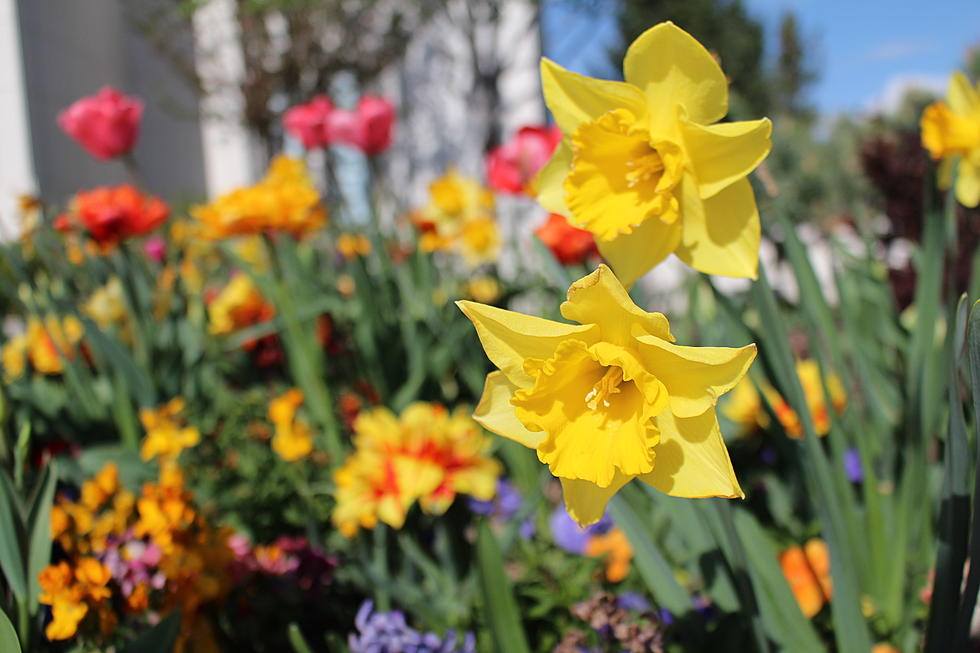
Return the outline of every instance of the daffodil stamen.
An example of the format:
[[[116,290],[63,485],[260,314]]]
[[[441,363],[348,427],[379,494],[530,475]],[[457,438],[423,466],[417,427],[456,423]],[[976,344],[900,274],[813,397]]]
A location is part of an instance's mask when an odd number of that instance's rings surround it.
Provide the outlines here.
[[[608,396],[621,392],[620,385],[623,380],[623,371],[621,367],[608,367],[602,378],[595,384],[590,392],[586,395],[585,400],[587,406],[593,411],[598,410],[600,404],[607,409],[611,406]]]

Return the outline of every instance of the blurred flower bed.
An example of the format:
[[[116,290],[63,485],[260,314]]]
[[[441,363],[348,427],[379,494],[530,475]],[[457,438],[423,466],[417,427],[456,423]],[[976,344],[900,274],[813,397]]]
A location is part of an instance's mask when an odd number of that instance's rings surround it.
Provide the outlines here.
[[[283,112],[283,129],[327,164],[321,179],[305,157],[275,156],[256,183],[192,205],[173,204],[144,185],[129,154],[138,141],[143,102],[109,87],[65,109],[57,124],[93,157],[132,165],[133,183],[79,191],[72,199],[24,198],[22,238],[1,247],[0,294],[4,315],[0,505],[1,649],[32,651],[648,652],[711,650],[863,651],[968,650],[980,575],[972,505],[980,361],[980,315],[969,309],[980,285],[976,254],[958,249],[957,234],[975,229],[980,198],[980,91],[964,75],[953,76],[949,97],[924,109],[917,170],[895,170],[892,131],[867,142],[860,157],[886,202],[900,202],[914,228],[876,231],[870,197],[842,220],[844,236],[823,239],[832,253],[830,280],[819,278],[790,212],[793,182],[766,169],[773,127],[767,118],[726,123],[729,84],[714,57],[682,29],[664,22],[641,34],[625,54],[623,83],[586,78],[544,60],[541,85],[556,124],[524,127],[486,155],[484,180],[447,168],[428,188],[428,203],[397,213],[370,178],[371,214],[354,220],[336,183],[335,151],[358,152],[365,170],[389,151],[399,114],[388,99],[367,93],[346,109],[322,94]],[[653,305],[662,262],[672,255],[689,268],[669,307]],[[912,287],[880,260],[897,236],[915,249]],[[505,236],[498,213],[501,200],[529,217],[523,231]],[[910,209],[905,174],[928,190]],[[718,276],[752,280],[724,291]]]

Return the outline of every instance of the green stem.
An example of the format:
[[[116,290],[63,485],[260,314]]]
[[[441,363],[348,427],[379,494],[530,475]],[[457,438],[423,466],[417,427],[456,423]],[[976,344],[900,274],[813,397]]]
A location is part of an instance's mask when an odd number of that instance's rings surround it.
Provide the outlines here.
[[[727,500],[712,500],[721,522],[724,534],[731,550],[733,578],[744,610],[751,619],[751,628],[758,653],[768,653],[770,648],[761,619],[757,602],[749,573],[746,554],[736,530],[731,506]]]

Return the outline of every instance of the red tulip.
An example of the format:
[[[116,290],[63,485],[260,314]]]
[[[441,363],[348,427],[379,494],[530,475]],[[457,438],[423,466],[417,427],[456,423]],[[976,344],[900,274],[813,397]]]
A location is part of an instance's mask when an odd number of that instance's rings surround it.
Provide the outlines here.
[[[368,155],[376,155],[390,147],[392,141],[395,110],[391,102],[384,98],[373,95],[366,95],[361,97],[355,110],[351,111],[338,109],[331,114],[329,131],[332,141],[356,147]]]
[[[166,203],[156,197],[144,195],[131,185],[122,185],[114,187],[102,187],[76,195],[73,207],[73,216],[97,243],[107,246],[129,237],[141,235],[151,232],[165,222],[170,213]]]
[[[76,141],[91,155],[100,160],[108,160],[127,153],[131,150],[137,140],[143,108],[143,104],[138,98],[126,96],[116,89],[106,86],[95,95],[80,99],[59,114],[58,123],[65,132]]]
[[[529,185],[533,178],[548,160],[561,139],[561,131],[555,126],[548,127],[525,127],[518,131],[513,139],[491,150],[486,157],[486,163],[488,182],[491,187],[500,192],[513,194],[530,193]]]
[[[589,257],[597,254],[598,250],[594,238],[589,231],[577,228],[569,224],[563,216],[554,213],[549,216],[548,220],[534,232],[537,236],[552,252],[558,261],[565,265],[582,263]]]
[[[330,116],[336,111],[328,96],[318,95],[305,104],[298,105],[291,108],[285,113],[283,120],[284,126],[287,132],[302,143],[305,148],[310,149],[324,148],[330,144],[331,140],[329,130]]]

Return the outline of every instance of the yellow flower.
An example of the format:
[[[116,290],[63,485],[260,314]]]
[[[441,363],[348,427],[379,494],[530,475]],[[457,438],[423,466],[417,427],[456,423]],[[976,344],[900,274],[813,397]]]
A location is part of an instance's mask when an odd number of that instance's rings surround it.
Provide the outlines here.
[[[486,276],[479,276],[471,279],[466,283],[465,290],[466,296],[480,303],[492,303],[499,299],[501,292],[499,283],[494,277]]]
[[[71,638],[76,634],[78,626],[88,613],[90,605],[98,605],[111,596],[111,592],[106,586],[111,578],[111,571],[96,558],[86,557],[78,560],[74,569],[66,562],[48,566],[39,575],[39,582],[42,591],[38,602],[52,607],[52,620],[46,628],[45,633],[49,640],[62,640]]]
[[[592,557],[605,557],[605,574],[607,581],[614,583],[624,580],[629,573],[630,565],[633,555],[633,550],[624,531],[618,528],[614,528],[607,533],[590,536],[585,545],[585,555]]]
[[[95,290],[82,307],[82,312],[93,319],[101,328],[107,329],[114,325],[123,323],[126,317],[126,309],[122,286],[118,277],[113,277],[103,286]]]
[[[445,174],[429,186],[431,202],[421,213],[417,223],[424,226],[419,246],[424,251],[435,251],[452,247],[460,253],[469,265],[474,267],[495,260],[499,254],[500,244],[499,232],[494,216],[495,201],[492,192],[475,180],[459,174],[454,168],[450,168]]]
[[[781,553],[779,557],[780,566],[804,616],[812,619],[832,597],[832,585],[830,573],[830,558],[827,546],[821,539],[813,538],[806,542],[804,546],[792,546]]]
[[[264,322],[272,318],[275,313],[275,308],[264,299],[250,276],[242,273],[234,276],[208,306],[209,332],[215,335],[226,335],[244,327]]]
[[[9,380],[16,379],[24,374],[28,361],[34,370],[43,374],[54,375],[63,372],[63,359],[72,359],[75,354],[75,347],[81,342],[84,332],[84,328],[81,322],[73,316],[68,316],[60,321],[54,315],[49,315],[42,321],[33,317],[28,320],[25,333],[10,339],[4,346],[2,354],[5,377]]]
[[[183,450],[197,445],[200,440],[199,431],[194,427],[187,427],[177,418],[184,408],[184,401],[180,398],[175,398],[155,410],[143,408],[140,412],[140,419],[146,431],[146,435],[141,446],[140,455],[143,460],[149,460],[158,456],[164,461],[169,461],[178,457]]]
[[[362,234],[341,234],[337,240],[337,249],[345,259],[352,260],[359,257],[368,255],[371,251],[371,243],[369,239]]]
[[[23,376],[26,370],[27,358],[29,346],[26,334],[22,334],[11,338],[3,345],[1,356],[5,379],[9,382],[17,379]]]
[[[955,190],[958,201],[968,207],[974,208],[980,205],[980,82],[975,89],[961,72],[955,72],[951,78],[946,102],[938,101],[928,106],[923,113],[921,120],[922,143],[934,160],[942,160],[940,171],[940,186],[948,189],[952,180],[952,168],[955,161],[959,160]]]
[[[638,309],[610,269],[603,264],[593,273],[571,285],[561,315],[580,324],[559,323],[467,301],[456,302],[474,324],[487,355],[500,371],[490,373],[474,416],[485,428],[536,450],[538,457],[562,483],[568,513],[582,526],[600,519],[609,499],[634,476],[669,495],[688,497],[742,497],[717,421],[714,407],[720,395],[733,388],[754,360],[756,348],[691,347],[675,345],[666,316]]]
[[[830,430],[832,413],[840,413],[846,405],[847,399],[843,385],[838,376],[833,373],[827,377],[827,386],[834,411],[829,410],[826,404],[822,379],[818,362],[812,359],[797,360],[796,370],[818,435],[823,436]],[[770,419],[763,409],[759,395],[750,379],[745,377],[735,388],[723,408],[723,414],[741,427],[741,435],[748,435],[757,428],[768,428]],[[787,435],[793,438],[802,438],[803,428],[798,415],[772,386],[765,384],[762,391]]]
[[[222,239],[239,235],[253,235],[268,231],[281,231],[299,238],[322,227],[326,222],[326,213],[320,202],[320,196],[308,174],[304,163],[300,160],[278,155],[271,163],[266,175],[260,182],[250,187],[238,189],[219,197],[210,204],[194,207],[190,214],[204,226],[203,235],[213,239]]]
[[[379,520],[394,528],[401,528],[412,504],[417,500],[425,513],[442,514],[453,502],[457,494],[466,494],[485,500],[492,499],[500,469],[499,463],[487,455],[490,442],[473,420],[461,410],[450,413],[441,405],[417,402],[407,407],[399,417],[384,408],[361,412],[354,423],[356,450],[335,473],[337,505],[331,518],[342,534],[352,536],[361,528],[372,529]]]
[[[274,423],[275,431],[271,444],[274,451],[283,459],[290,462],[298,460],[308,455],[313,449],[312,435],[309,426],[303,422],[295,419],[295,413],[304,400],[303,393],[294,387],[282,395],[273,399],[270,403],[268,412],[270,421]]]
[[[624,61],[625,82],[598,80],[572,73],[545,58],[540,66],[545,99],[565,137],[535,181],[539,202],[549,211],[567,216],[571,225],[592,231],[601,252],[627,287],[673,252],[691,267],[710,274],[756,278],[761,227],[753,193],[746,177],[770,152],[770,120],[712,124],[724,117],[728,110],[727,80],[715,60],[698,41],[668,21],[646,31],[630,45]]]

